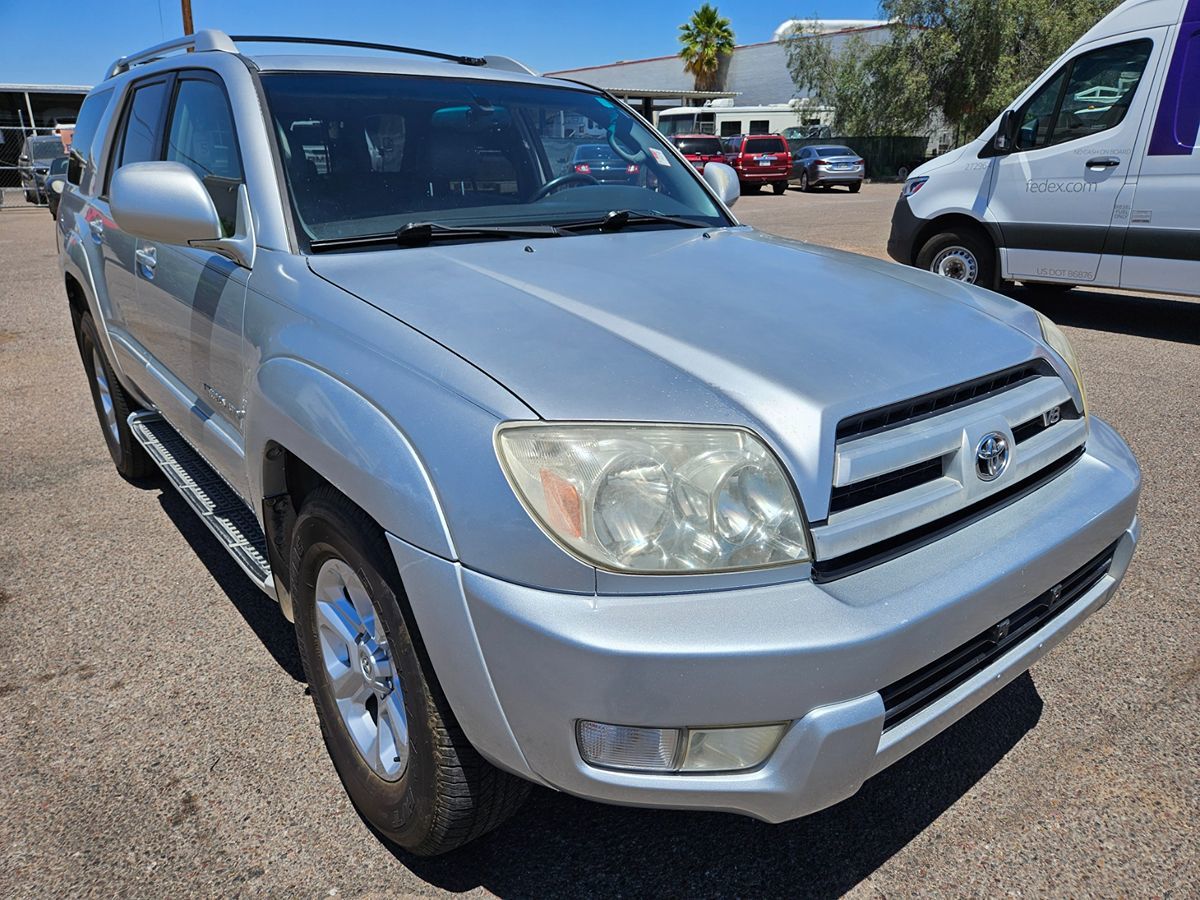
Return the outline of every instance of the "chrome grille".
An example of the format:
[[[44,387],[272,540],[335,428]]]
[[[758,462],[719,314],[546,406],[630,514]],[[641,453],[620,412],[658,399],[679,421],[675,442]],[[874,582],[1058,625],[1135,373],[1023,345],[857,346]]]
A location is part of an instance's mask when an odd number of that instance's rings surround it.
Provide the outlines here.
[[[1019,486],[1034,484],[1045,471],[1055,473],[1068,465],[1087,439],[1087,422],[1079,413],[1065,384],[1045,361],[1039,360],[944,390],[847,418],[839,425],[828,517],[811,525],[817,560],[813,572],[831,577],[853,558],[855,571],[870,563],[874,549],[890,557],[895,546],[910,544],[910,538],[942,531],[942,526],[970,513],[972,517],[987,513],[989,499],[1011,498]],[[991,434],[999,435],[1008,446],[1008,466],[995,480],[985,480],[976,470],[976,455],[981,439]]]

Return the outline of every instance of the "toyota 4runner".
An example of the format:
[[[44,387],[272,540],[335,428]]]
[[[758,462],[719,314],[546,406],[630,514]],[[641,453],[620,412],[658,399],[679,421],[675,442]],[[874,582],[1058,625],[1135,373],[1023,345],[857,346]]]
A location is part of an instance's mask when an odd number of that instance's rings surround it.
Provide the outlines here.
[[[834,804],[999,690],[1108,601],[1125,573],[1137,539],[1138,466],[1120,437],[1089,410],[1072,348],[1055,324],[1011,299],[919,271],[757,232],[732,217],[739,176],[719,162],[698,173],[676,149],[619,100],[587,85],[537,76],[510,59],[464,57],[376,45],[377,56],[255,54],[244,48],[315,42],[204,32],[118,60],[82,105],[57,222],[66,295],[102,433],[119,473],[136,480],[159,468],[244,571],[292,619],[324,740],[349,796],[379,833],[419,854],[447,851],[501,823],[534,783],[603,802],[735,812],[778,823]],[[627,165],[628,179],[604,184],[571,163],[579,145],[605,145]]]

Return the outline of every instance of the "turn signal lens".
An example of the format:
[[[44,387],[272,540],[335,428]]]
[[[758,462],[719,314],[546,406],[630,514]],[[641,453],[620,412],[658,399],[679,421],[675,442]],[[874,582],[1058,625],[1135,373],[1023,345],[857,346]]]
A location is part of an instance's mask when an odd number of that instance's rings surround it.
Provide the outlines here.
[[[678,729],[660,729],[611,725],[589,721],[579,721],[577,728],[577,741],[582,758],[590,765],[601,767],[645,771],[673,771],[680,735]]]
[[[759,766],[774,752],[786,728],[786,723],[720,728],[677,729],[622,726],[583,720],[577,723],[577,742],[581,756],[586,763],[596,767],[634,771],[672,773],[709,773],[741,771]]]

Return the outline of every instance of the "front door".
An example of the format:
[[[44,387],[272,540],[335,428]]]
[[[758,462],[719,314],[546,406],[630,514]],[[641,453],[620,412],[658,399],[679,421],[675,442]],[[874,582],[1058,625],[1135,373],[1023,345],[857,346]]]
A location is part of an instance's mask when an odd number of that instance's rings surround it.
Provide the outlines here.
[[[1004,277],[1023,280],[1118,284],[1121,250],[1108,242],[1115,209],[1125,190],[1163,34],[1167,29],[1157,29],[1105,43],[1090,45],[1051,74],[1016,111],[1018,130],[1012,152],[996,160],[987,214],[1002,234]]]
[[[197,438],[198,448],[229,482],[240,489],[245,476],[242,460],[242,419],[244,395],[242,325],[248,272],[220,254],[193,247],[140,240],[139,245],[139,307],[154,327],[145,339],[153,354],[185,391],[188,405],[186,429]],[[231,110],[222,84],[212,72],[184,71],[175,80],[162,158],[191,167],[207,188],[220,216],[225,236],[234,235],[238,192],[244,181]]]

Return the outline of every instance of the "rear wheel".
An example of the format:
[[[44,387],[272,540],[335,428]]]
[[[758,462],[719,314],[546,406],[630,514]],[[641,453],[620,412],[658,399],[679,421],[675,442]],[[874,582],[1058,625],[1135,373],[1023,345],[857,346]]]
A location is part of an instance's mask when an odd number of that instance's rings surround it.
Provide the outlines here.
[[[915,266],[952,279],[989,288],[994,287],[996,270],[993,247],[986,237],[964,228],[939,232],[924,243],[917,257]]]
[[[749,183],[743,182],[740,187],[740,193],[744,194],[759,193],[762,185],[758,182],[751,182]]]
[[[447,852],[496,827],[521,806],[530,784],[488,764],[467,741],[441,690],[407,610],[407,603],[395,564],[380,528],[360,509],[331,488],[320,487],[304,502],[293,532],[290,566],[299,649],[326,746],[347,792],[362,816],[383,836],[415,854],[432,855]]]
[[[77,340],[103,437],[118,472],[127,479],[136,481],[148,477],[156,471],[156,467],[142,446],[134,439],[127,421],[129,414],[139,408],[131,399],[117,379],[100,343],[95,324],[90,313],[83,313],[77,321]]]
[[[812,186],[807,171],[802,171],[800,178],[800,190],[803,192],[811,192]]]
[[[858,193],[861,189],[862,185],[861,181],[848,185],[849,193]]]
[[[781,195],[785,193],[788,187],[788,181],[780,181],[772,183],[772,188],[775,195]]]

